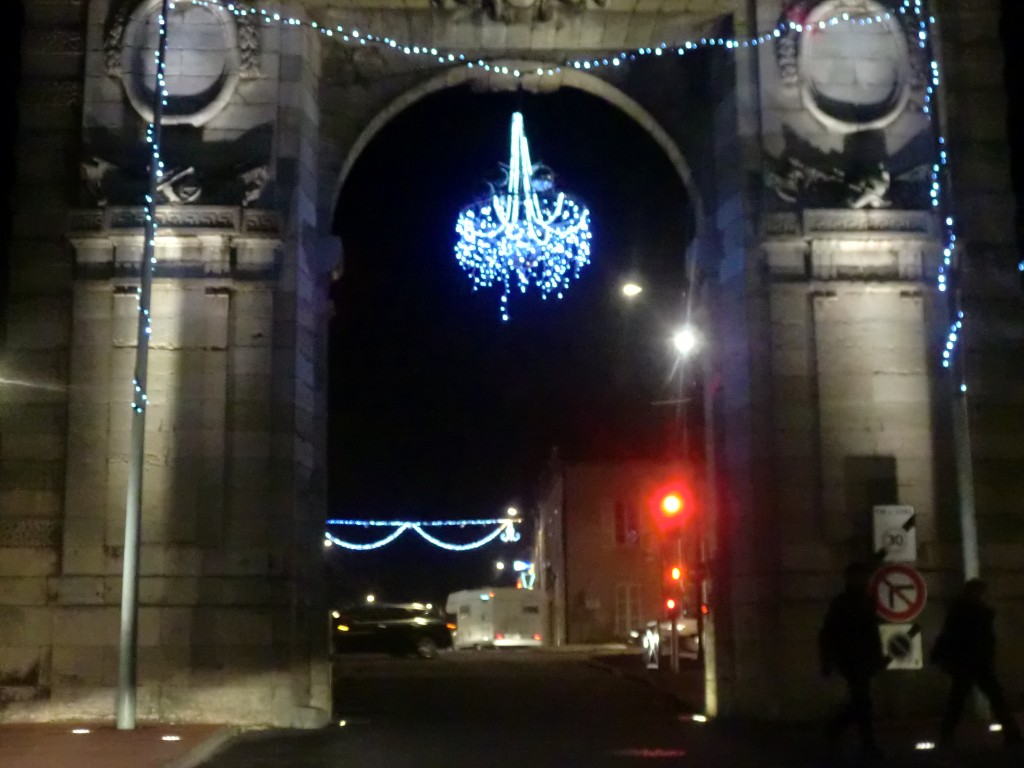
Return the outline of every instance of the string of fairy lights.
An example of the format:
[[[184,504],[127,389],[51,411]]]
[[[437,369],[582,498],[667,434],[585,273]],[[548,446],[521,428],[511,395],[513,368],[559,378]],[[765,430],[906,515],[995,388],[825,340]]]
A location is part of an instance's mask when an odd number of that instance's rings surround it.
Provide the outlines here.
[[[162,116],[163,108],[167,106],[169,97],[166,78],[166,53],[168,38],[168,17],[162,8],[157,14],[158,30],[158,42],[154,55],[156,79],[152,117],[147,127],[146,140],[150,150],[149,187],[144,199],[144,238],[143,261],[140,271],[140,284],[137,290],[137,310],[139,318],[138,349],[133,379],[132,408],[136,414],[144,414],[148,403],[147,381],[148,343],[152,333],[151,298],[151,286],[157,263],[156,254],[156,240],[159,226],[156,211],[157,188],[164,175],[165,167],[161,152]],[[167,10],[175,8],[172,2],[166,5]]]
[[[370,551],[382,548],[395,541],[407,531],[412,531],[431,544],[449,551],[460,552],[478,549],[500,538],[504,543],[514,543],[520,540],[521,535],[515,528],[517,520],[510,518],[490,519],[442,520],[419,521],[334,519],[326,521],[328,526],[344,526],[368,529],[393,529],[388,533],[377,540],[361,543],[342,539],[328,531],[324,536],[324,547],[338,546],[351,551]],[[475,540],[464,543],[453,543],[442,539],[428,532],[427,528],[450,528],[483,527],[494,527],[487,534]]]
[[[897,15],[908,18],[907,23],[917,25],[917,46],[927,53],[935,31],[936,19],[927,13],[923,0],[904,0],[892,11],[863,14],[848,9],[829,18],[806,24],[795,19],[783,19],[770,30],[746,37],[705,36],[680,42],[664,42],[631,50],[623,50],[598,57],[579,58],[533,69],[523,69],[477,57],[468,53],[415,44],[340,24],[333,25],[286,15],[264,8],[219,0],[189,0],[192,5],[221,8],[238,17],[253,16],[268,24],[309,28],[342,44],[365,46],[374,45],[408,57],[427,59],[442,65],[459,65],[519,79],[535,76],[556,76],[566,68],[586,71],[617,66],[646,57],[679,56],[709,48],[741,49],[761,46],[775,42],[791,31],[798,33],[827,29],[842,24],[868,25],[888,23]],[[942,216],[942,258],[936,277],[938,292],[949,295],[950,327],[942,353],[942,368],[951,369],[963,332],[965,317],[957,290],[950,290],[954,279],[957,229],[949,201],[944,199],[948,183],[949,151],[935,109],[941,79],[939,62],[933,57],[929,65],[930,78],[926,87],[922,111],[932,124],[936,142],[936,160],[932,166],[929,195],[932,208]],[[1024,260],[1017,267],[1024,273]],[[961,380],[961,389],[966,390],[966,383]]]
[[[565,68],[585,70],[613,67],[648,56],[683,55],[698,50],[718,47],[730,50],[760,46],[779,40],[789,29],[798,33],[845,24],[869,25],[889,22],[895,15],[891,12],[861,15],[849,11],[809,24],[786,18],[768,31],[748,37],[706,37],[674,43],[665,42],[629,51],[621,51],[597,58],[569,59],[562,64],[525,70],[475,57],[463,52],[443,51],[435,47],[408,44],[390,37],[339,25],[326,25],[313,20],[306,21],[263,8],[216,0],[187,0],[192,6],[218,7],[238,17],[253,16],[268,24],[308,28],[344,44],[378,46],[406,56],[432,59],[443,65],[455,64],[520,79],[529,76],[555,76]],[[939,62],[932,57],[929,68],[930,79],[926,89],[922,110],[931,122],[936,140],[936,160],[932,167],[929,195],[932,208],[942,215],[942,257],[937,276],[937,290],[949,296],[950,326],[942,354],[942,367],[951,369],[964,331],[965,316],[959,293],[951,288],[955,275],[955,258],[957,246],[957,226],[945,193],[948,186],[949,155],[946,138],[934,113],[941,79]],[[158,227],[156,211],[156,183],[165,174],[161,150],[161,125],[159,107],[167,105],[168,97],[164,57],[159,49],[166,46],[168,21],[162,12],[159,16],[159,46],[156,54],[157,82],[161,98],[147,131],[147,141],[150,147],[151,187],[145,198],[146,243],[149,255],[143,267],[143,280],[151,279],[156,267],[155,247]],[[895,12],[911,19],[918,27],[918,46],[926,53],[935,31],[936,19],[925,11],[924,0],[903,0]],[[145,371],[136,367],[132,408],[138,413],[144,412],[148,400]],[[147,291],[138,289],[140,325],[147,340],[152,333],[151,313]],[[961,369],[961,391],[967,390]],[[1019,271],[1024,272],[1024,260],[1018,264]]]

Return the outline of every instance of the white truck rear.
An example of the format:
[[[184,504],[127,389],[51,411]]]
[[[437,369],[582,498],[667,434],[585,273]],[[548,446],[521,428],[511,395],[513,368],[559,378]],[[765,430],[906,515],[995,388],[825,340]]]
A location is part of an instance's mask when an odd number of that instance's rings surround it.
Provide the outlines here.
[[[542,592],[522,589],[485,587],[480,589],[459,591],[449,595],[446,605],[447,613],[453,615],[457,628],[453,634],[455,648],[510,647],[535,647],[544,645],[545,631],[544,601]]]

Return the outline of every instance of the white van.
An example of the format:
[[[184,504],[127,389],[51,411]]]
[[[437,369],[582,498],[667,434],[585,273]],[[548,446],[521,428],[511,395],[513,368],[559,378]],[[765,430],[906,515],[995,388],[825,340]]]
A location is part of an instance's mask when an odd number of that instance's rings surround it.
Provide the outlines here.
[[[545,644],[545,618],[543,593],[539,591],[511,588],[484,587],[479,589],[458,591],[449,595],[446,604],[446,612],[455,619],[456,629],[453,633],[454,648],[513,647],[537,647]]]

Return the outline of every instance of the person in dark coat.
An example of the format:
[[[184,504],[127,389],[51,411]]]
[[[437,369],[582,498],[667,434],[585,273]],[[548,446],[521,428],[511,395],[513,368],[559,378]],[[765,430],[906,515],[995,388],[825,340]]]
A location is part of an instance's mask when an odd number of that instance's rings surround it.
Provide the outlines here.
[[[848,701],[828,724],[827,732],[830,742],[835,742],[850,724],[856,724],[865,754],[880,758],[881,753],[875,741],[872,718],[871,680],[885,665],[874,604],[868,590],[870,570],[862,564],[852,564],[845,569],[846,588],[831,601],[819,637],[819,647],[823,675],[827,676],[836,671],[845,679],[849,694]]]
[[[986,583],[976,578],[966,582],[962,592],[950,607],[941,632],[933,649],[932,660],[951,676],[951,687],[940,735],[943,743],[949,744],[960,721],[967,698],[972,686],[976,686],[988,699],[993,715],[1002,726],[1004,737],[1008,744],[1020,743],[1022,739],[1020,729],[1006,702],[1002,689],[995,675],[995,657],[994,610],[985,603]]]

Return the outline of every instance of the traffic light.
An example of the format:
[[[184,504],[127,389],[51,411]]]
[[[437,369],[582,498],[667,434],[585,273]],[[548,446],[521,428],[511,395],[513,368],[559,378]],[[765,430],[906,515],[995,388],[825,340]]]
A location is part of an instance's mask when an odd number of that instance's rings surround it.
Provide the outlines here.
[[[679,599],[674,597],[668,597],[665,601],[665,606],[666,612],[669,618],[674,619],[678,617],[680,613],[680,606]]]
[[[680,493],[670,492],[662,497],[660,504],[662,515],[667,518],[671,518],[682,513],[685,508],[685,503]]]
[[[655,524],[662,532],[667,534],[679,532],[683,525],[691,518],[695,511],[692,494],[686,484],[680,481],[676,481],[657,488],[651,498],[651,503]]]

